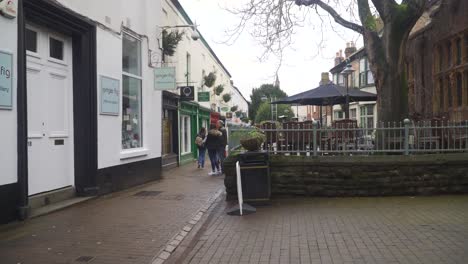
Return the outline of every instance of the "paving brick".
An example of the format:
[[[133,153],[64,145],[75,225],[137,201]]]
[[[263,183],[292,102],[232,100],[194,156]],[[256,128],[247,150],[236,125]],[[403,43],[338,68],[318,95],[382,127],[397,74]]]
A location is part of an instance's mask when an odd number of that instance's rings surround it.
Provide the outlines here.
[[[213,219],[207,224],[208,228],[193,241],[194,246],[182,263],[365,263],[465,263],[468,250],[468,196],[440,196],[432,197],[342,198],[321,198],[311,199],[303,198],[274,200],[271,206],[258,207],[255,214],[242,217],[226,216],[227,205],[213,213]]]
[[[159,252],[166,247],[166,243],[186,225],[197,213],[198,209],[204,207],[215,193],[223,189],[223,179],[219,177],[211,177],[207,175],[207,171],[197,169],[193,163],[185,166],[164,172],[163,179],[158,181],[125,191],[101,197],[73,207],[47,215],[29,220],[19,227],[0,233],[0,249],[1,263],[32,263],[36,264],[63,263],[73,263],[79,256],[91,256],[96,258],[90,263],[102,264],[109,263],[150,263]],[[163,191],[157,197],[138,197],[133,194],[142,191]],[[180,242],[172,241],[171,246],[177,246]],[[183,197],[183,199],[169,199],[172,197]]]

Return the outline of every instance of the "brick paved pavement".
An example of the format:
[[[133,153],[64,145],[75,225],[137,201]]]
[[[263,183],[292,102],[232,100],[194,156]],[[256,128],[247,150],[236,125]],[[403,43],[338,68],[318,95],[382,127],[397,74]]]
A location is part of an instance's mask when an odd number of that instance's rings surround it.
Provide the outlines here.
[[[200,232],[185,251],[179,254],[179,259],[169,258],[172,263],[342,263],[468,263],[468,196],[442,196],[440,197],[399,197],[377,198],[322,198],[308,199],[304,198],[275,200],[271,206],[257,208],[257,213],[243,217],[227,216],[225,203],[221,204],[216,214],[211,222],[205,222],[205,230]]]
[[[10,231],[0,233],[0,264],[18,263],[26,264],[83,263],[74,261],[81,256],[91,256],[95,258],[90,264],[150,263],[153,258],[164,246],[208,200],[219,190],[224,187],[222,177],[207,176],[207,171],[198,171],[193,164],[183,167],[170,170],[164,174],[164,179],[147,185],[93,200],[86,203],[45,216],[32,219]],[[163,192],[153,197],[138,197],[133,195],[142,190]]]

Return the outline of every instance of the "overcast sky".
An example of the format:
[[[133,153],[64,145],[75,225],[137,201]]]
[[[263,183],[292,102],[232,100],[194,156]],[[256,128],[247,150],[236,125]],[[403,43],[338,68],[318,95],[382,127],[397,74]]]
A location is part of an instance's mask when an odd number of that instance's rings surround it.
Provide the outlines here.
[[[243,33],[232,46],[223,43],[227,38],[225,31],[235,26],[239,22],[239,18],[226,11],[223,7],[232,7],[240,4],[246,0],[179,0],[188,14],[199,26],[199,30],[220,59],[231,74],[235,84],[249,101],[252,88],[257,87],[264,83],[273,83],[275,79],[275,73],[278,59],[272,55],[268,61],[259,62],[259,57],[264,51],[263,47],[247,32]],[[357,41],[357,48],[362,47],[362,39],[359,35],[332,22],[323,11],[321,17],[314,11],[309,14],[307,24],[301,28],[297,28],[297,32],[294,38],[295,44],[285,52],[283,64],[279,72],[281,87],[289,96],[318,86],[321,72],[326,72],[334,66],[335,53],[341,49],[344,51],[347,41]],[[247,31],[252,29],[250,25]]]

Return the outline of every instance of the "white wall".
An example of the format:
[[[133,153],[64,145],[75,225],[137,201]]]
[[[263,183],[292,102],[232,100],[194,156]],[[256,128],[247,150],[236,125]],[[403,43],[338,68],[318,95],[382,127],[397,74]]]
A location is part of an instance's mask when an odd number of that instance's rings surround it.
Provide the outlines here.
[[[176,67],[176,81],[178,86],[186,86],[186,56],[188,52],[191,56],[191,73],[189,85],[195,86],[196,92],[201,91],[210,91],[210,102],[200,102],[200,105],[210,109],[212,104],[222,107],[225,106],[230,108],[233,104],[230,102],[225,104],[222,100],[222,96],[216,96],[211,88],[201,86],[203,82],[202,74],[204,70],[206,75],[215,70],[217,77],[215,85],[224,84],[224,93],[233,93],[233,88],[230,80],[232,79],[201,40],[195,41],[190,38],[192,30],[189,28],[178,30],[184,30],[186,34],[182,41],[178,44],[176,52],[173,57],[166,57],[166,61],[167,65]],[[163,13],[163,21],[162,26],[188,25],[188,23],[169,0],[161,0],[162,6],[166,14]],[[195,95],[195,101],[198,101],[197,92]],[[199,30],[204,31],[201,25]],[[172,91],[175,93],[179,93],[179,91]]]
[[[232,99],[230,103],[231,106],[233,106],[237,105],[238,107],[238,111],[241,111],[247,114],[248,117],[248,103],[245,99],[241,94],[239,90],[235,88],[233,88],[232,91]]]
[[[156,66],[160,58],[160,53],[157,40],[159,36],[158,27],[161,23],[161,7],[160,0],[143,0],[132,2],[121,0],[58,0],[69,8],[102,24],[97,29],[97,73],[98,77],[96,81],[98,85],[98,168],[104,168],[137,161],[161,157],[161,115],[162,93],[154,90],[154,68],[148,65]],[[118,116],[99,115],[100,99],[100,84],[99,77],[103,75],[120,80],[120,84],[122,87],[122,35],[121,24],[127,27],[132,31],[141,36],[142,82],[142,117],[143,129],[142,133],[143,143],[143,148],[122,151],[121,145],[122,107]],[[122,106],[122,97],[119,102]]]
[[[17,107],[16,103],[17,85],[17,24],[17,19],[7,19],[0,15],[0,50],[6,52],[13,53],[13,110],[0,110],[0,185],[10,184],[17,182]]]

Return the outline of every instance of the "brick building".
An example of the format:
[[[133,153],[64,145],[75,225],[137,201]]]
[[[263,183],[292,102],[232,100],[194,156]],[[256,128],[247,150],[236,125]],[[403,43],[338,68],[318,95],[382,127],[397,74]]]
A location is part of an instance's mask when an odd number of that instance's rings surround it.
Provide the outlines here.
[[[417,119],[446,118],[452,121],[468,120],[468,15],[468,1],[457,0],[431,1],[430,7],[420,19],[411,33],[408,43],[406,64],[408,77],[410,117]]]

